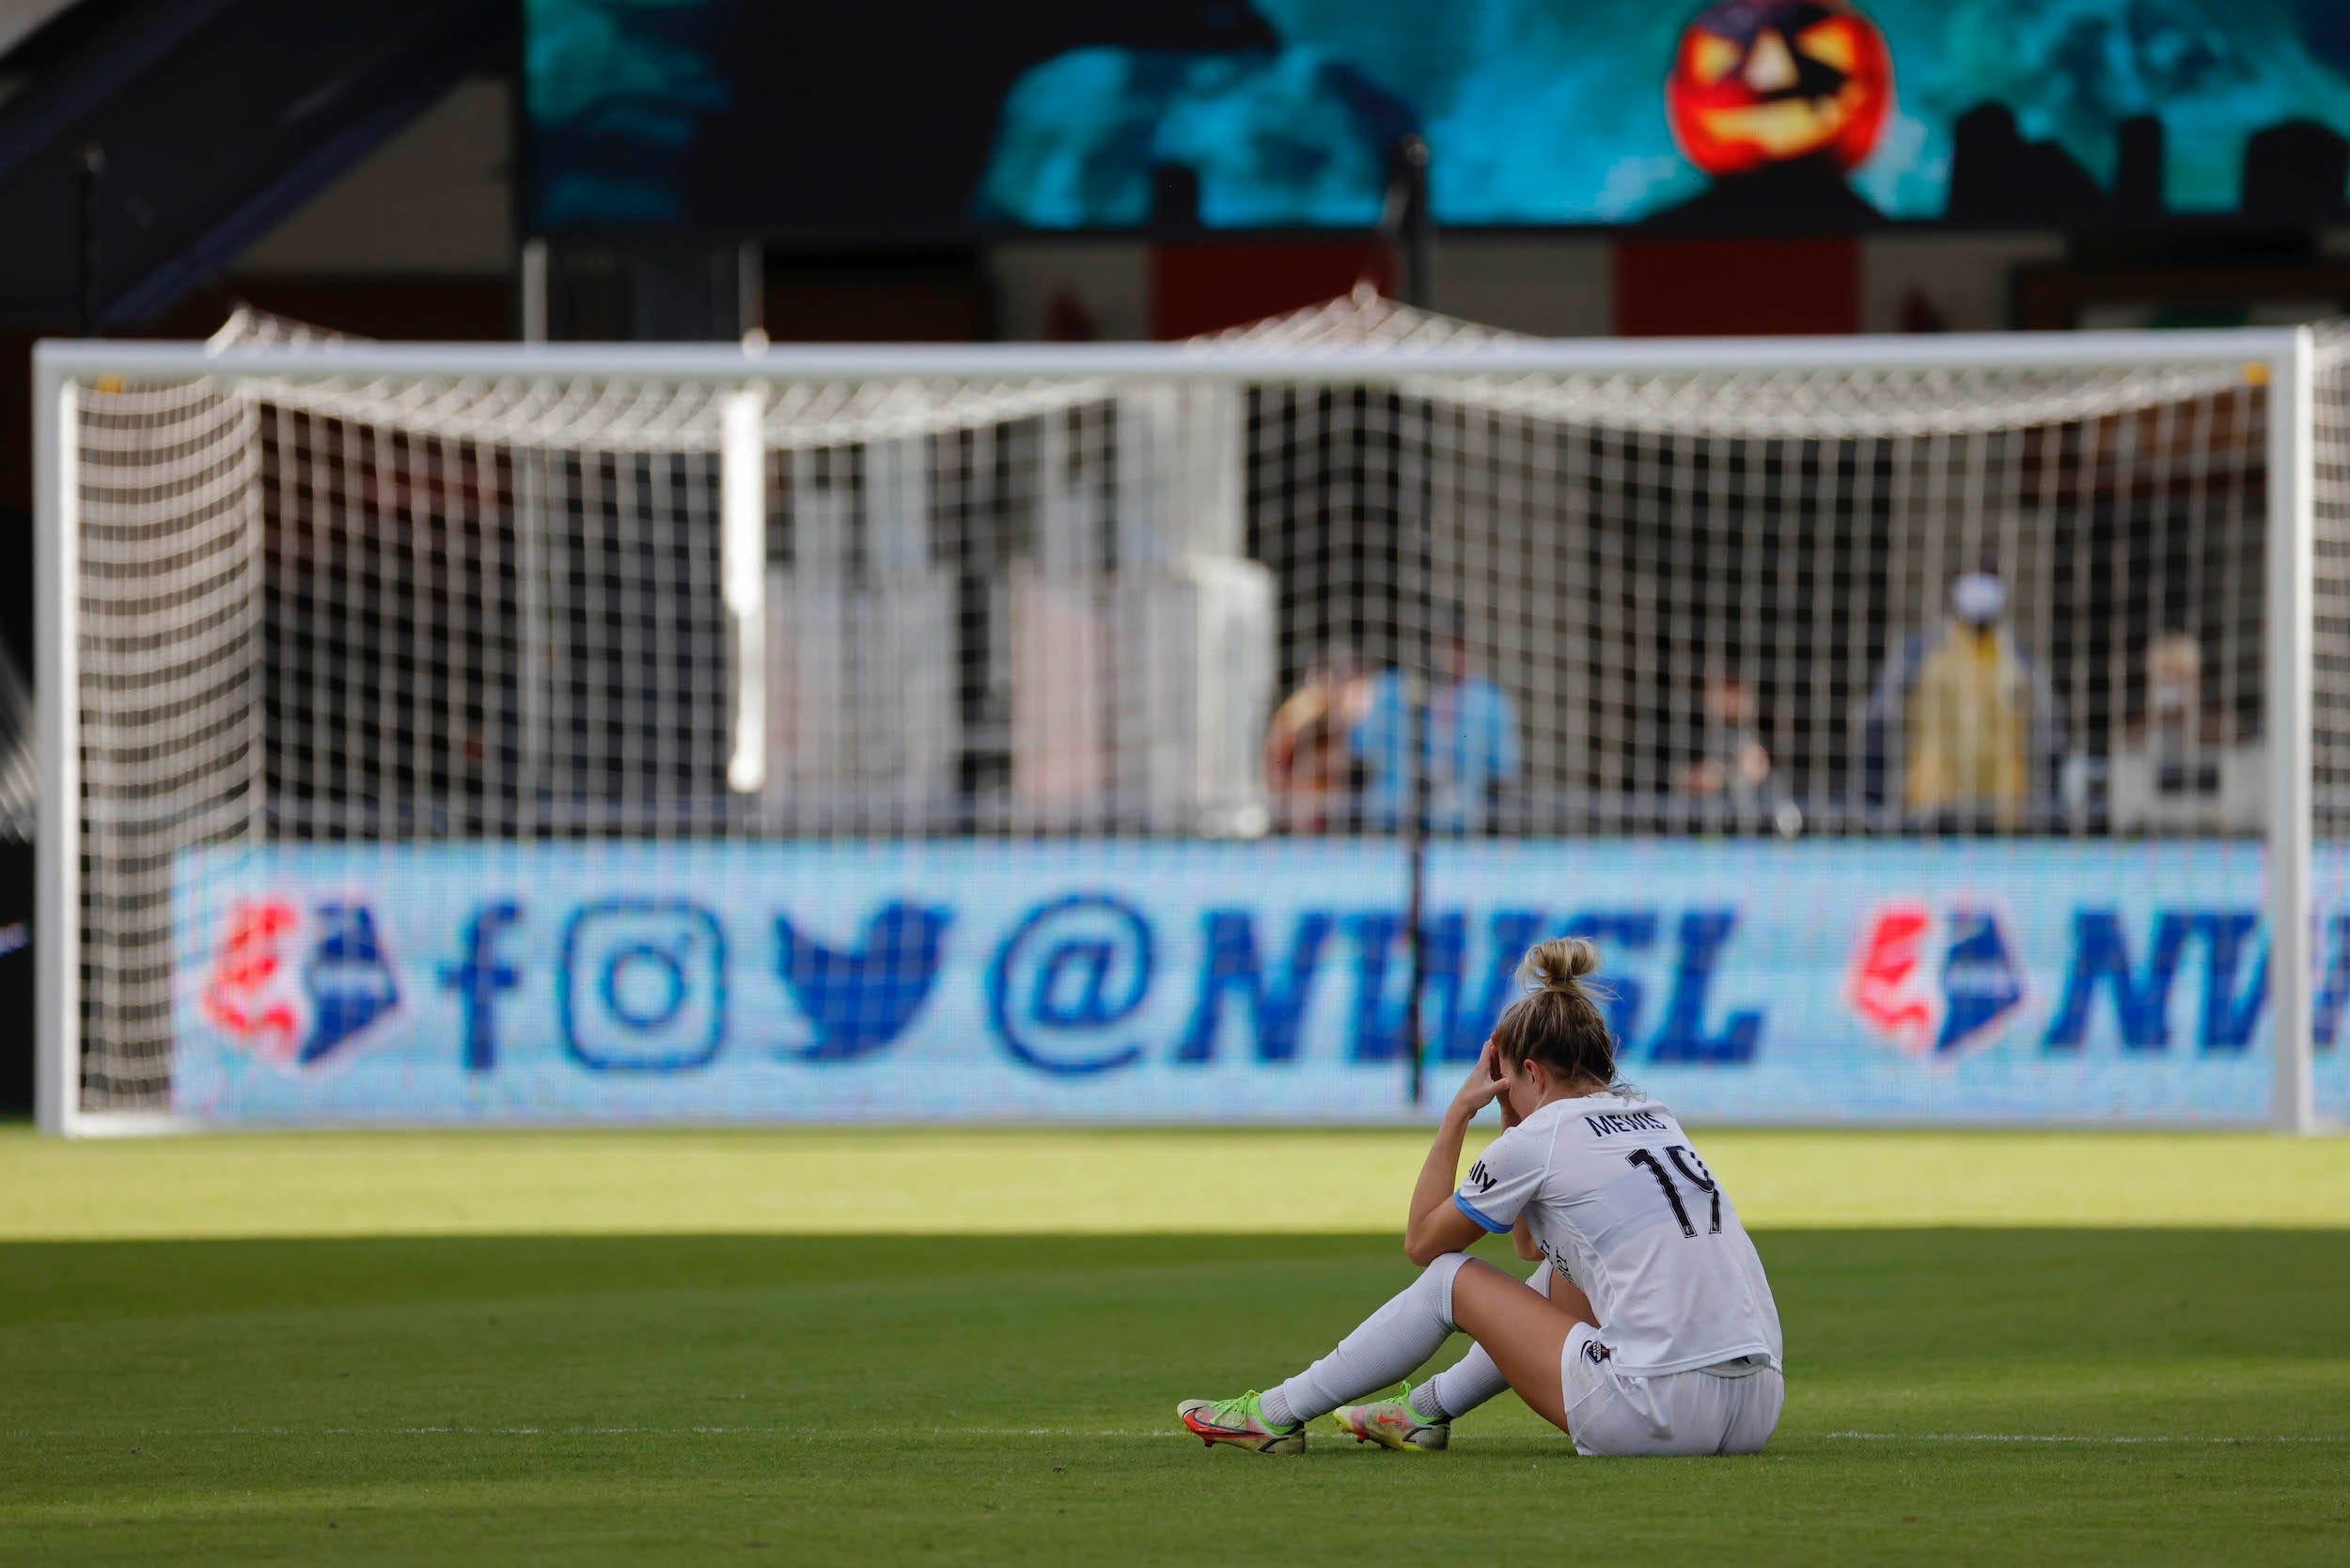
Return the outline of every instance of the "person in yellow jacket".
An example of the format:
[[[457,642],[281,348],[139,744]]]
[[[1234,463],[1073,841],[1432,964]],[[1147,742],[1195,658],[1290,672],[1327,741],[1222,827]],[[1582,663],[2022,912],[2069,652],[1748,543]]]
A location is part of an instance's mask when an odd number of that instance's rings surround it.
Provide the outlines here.
[[[1950,617],[1939,630],[1914,637],[1885,668],[1869,707],[1867,794],[1872,805],[1893,808],[1903,819],[1950,829],[1988,826],[2010,831],[2029,825],[2053,805],[2063,744],[2062,717],[2055,692],[2041,667],[2019,649],[2004,623],[2007,590],[1997,575],[1982,572],[1966,573],[1952,586]]]

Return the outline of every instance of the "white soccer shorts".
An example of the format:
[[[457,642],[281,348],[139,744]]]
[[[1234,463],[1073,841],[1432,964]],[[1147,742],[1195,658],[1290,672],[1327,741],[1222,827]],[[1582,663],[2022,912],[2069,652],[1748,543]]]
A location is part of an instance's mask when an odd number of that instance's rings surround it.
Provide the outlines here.
[[[1643,1377],[1616,1372],[1600,1331],[1581,1323],[1571,1331],[1562,1353],[1562,1384],[1570,1434],[1579,1453],[1593,1456],[1745,1454],[1760,1451],[1774,1430],[1783,1407],[1785,1387],[1782,1372],[1772,1367],[1734,1375],[1695,1371]]]

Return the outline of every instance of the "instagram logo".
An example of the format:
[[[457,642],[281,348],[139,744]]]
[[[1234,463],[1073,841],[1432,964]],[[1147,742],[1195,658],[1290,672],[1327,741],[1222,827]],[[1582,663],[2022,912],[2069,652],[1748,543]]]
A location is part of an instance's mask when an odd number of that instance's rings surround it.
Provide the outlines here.
[[[565,1048],[584,1065],[601,1072],[671,1072],[703,1066],[715,1057],[724,1043],[726,946],[723,931],[711,911],[686,901],[619,899],[583,906],[572,916],[563,935],[556,982]]]

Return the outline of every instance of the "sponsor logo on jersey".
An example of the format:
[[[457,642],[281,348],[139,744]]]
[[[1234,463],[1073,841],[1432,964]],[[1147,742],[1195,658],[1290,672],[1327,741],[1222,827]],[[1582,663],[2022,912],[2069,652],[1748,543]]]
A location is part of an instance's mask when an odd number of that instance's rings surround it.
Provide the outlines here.
[[[1490,1191],[1496,1184],[1496,1178],[1491,1174],[1481,1160],[1472,1166],[1468,1179],[1469,1183],[1475,1185],[1480,1195]]]
[[[1610,1348],[1594,1340],[1586,1340],[1583,1353],[1586,1359],[1596,1366],[1611,1358],[1612,1353]]]
[[[201,1011],[212,1025],[253,1055],[295,1072],[314,1068],[361,1043],[396,1008],[398,981],[370,904],[342,900],[306,903],[284,897],[240,901],[228,910],[201,992]]]
[[[1848,999],[1864,1025],[1884,1041],[1913,1056],[1940,1059],[1995,1041],[2019,1012],[2027,997],[2025,971],[2002,917],[1989,906],[1964,902],[1938,907],[1920,902],[1904,902],[1879,909],[1849,970]]]

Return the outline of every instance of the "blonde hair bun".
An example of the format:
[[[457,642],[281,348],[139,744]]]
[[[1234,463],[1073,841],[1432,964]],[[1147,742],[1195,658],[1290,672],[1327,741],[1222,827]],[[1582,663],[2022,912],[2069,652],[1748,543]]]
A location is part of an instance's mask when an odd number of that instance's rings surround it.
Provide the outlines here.
[[[1541,942],[1528,950],[1520,970],[1530,989],[1574,995],[1583,990],[1578,980],[1599,968],[1600,952],[1595,943],[1583,937],[1559,937]]]
[[[1538,943],[1527,951],[1519,972],[1527,992],[1507,1008],[1493,1028],[1492,1041],[1497,1061],[1513,1072],[1528,1061],[1543,1064],[1555,1082],[1586,1093],[1595,1087],[1623,1090],[1616,1069],[1617,1043],[1602,1005],[1613,1000],[1603,981],[1589,979],[1600,965],[1598,945],[1585,938],[1561,936]]]

